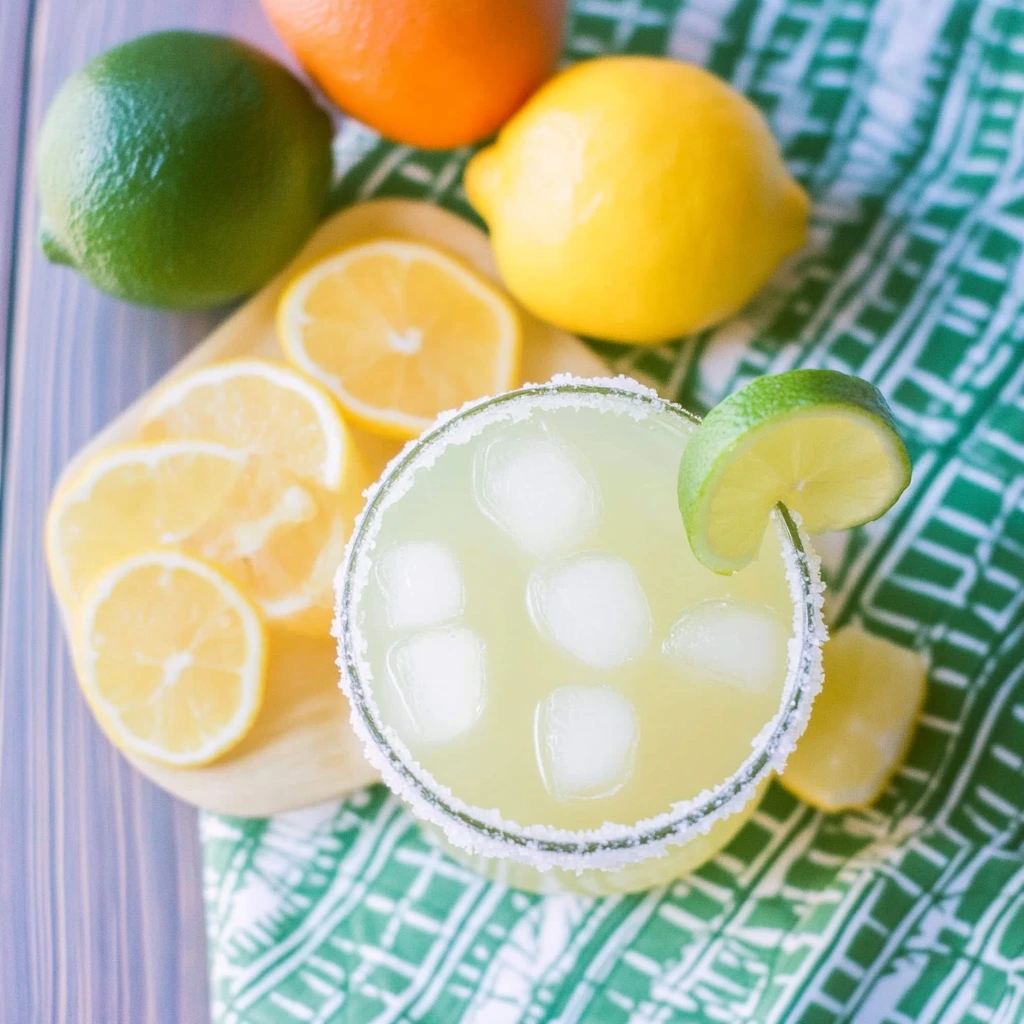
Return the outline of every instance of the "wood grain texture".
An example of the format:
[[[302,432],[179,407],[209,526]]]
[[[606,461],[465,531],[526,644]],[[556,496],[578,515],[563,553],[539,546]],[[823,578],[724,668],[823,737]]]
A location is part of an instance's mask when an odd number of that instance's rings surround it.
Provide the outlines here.
[[[29,0],[8,0],[0,5],[0,152],[4,153],[0,169],[0,328],[3,332],[3,345],[0,349],[0,466],[3,458],[5,435],[4,430],[9,353],[10,318],[13,311],[15,281],[12,272],[15,256],[14,242],[17,232],[17,216],[25,140],[26,99],[24,85],[28,59],[27,51],[33,12]],[[3,492],[3,477],[0,473],[0,500]]]
[[[281,51],[255,0],[0,0],[0,322],[4,329],[6,424],[3,444],[0,575],[0,1019],[9,1024],[203,1024],[209,1016],[195,813],[147,782],[113,750],[93,723],[74,683],[46,579],[41,546],[42,517],[53,482],[70,455],[208,333],[220,315],[168,316],[120,305],[100,295],[70,271],[48,265],[37,250],[33,154],[43,112],[62,80],[93,55],[122,40],[160,28],[187,27],[234,33],[280,55]]]

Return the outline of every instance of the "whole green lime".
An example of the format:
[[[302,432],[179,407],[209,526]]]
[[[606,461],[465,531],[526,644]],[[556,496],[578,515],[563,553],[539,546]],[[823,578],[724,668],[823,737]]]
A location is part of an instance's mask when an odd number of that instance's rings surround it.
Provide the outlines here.
[[[41,133],[38,162],[41,203],[41,245],[48,259],[73,266],[103,291],[132,302],[181,310],[215,305],[256,289],[277,272],[302,244],[320,217],[331,178],[331,121],[302,84],[285,68],[251,47],[225,37],[174,30],[151,34],[111,49],[90,62],[63,85],[47,113]]]

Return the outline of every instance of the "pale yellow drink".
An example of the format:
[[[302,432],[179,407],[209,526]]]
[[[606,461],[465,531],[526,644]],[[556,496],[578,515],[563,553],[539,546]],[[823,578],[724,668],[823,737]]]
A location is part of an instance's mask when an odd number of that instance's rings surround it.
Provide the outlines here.
[[[677,408],[631,391],[547,389],[457,420],[441,443],[413,448],[392,469],[353,542],[346,585],[341,587],[343,649],[348,637],[349,687],[355,682],[356,724],[368,736],[371,756],[459,804],[486,829],[498,821],[525,835],[599,839],[663,819],[726,783],[755,755],[792,684],[806,636],[790,644],[804,617],[791,537],[780,516],[767,531],[759,560],[733,576],[718,576],[700,565],[689,550],[674,489],[679,459],[696,423]],[[767,771],[759,771],[709,838],[698,840],[702,860],[732,835]],[[668,847],[670,856],[629,874],[647,884],[679,872],[679,847]],[[586,867],[587,861],[553,853],[555,867]],[[435,817],[450,839],[465,846],[462,825],[453,832]],[[469,843],[480,852],[494,853],[489,843]]]

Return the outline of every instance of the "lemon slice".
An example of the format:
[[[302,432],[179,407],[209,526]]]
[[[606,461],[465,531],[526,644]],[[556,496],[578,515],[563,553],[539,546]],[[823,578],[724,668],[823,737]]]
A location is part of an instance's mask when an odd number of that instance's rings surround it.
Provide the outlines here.
[[[190,550],[218,563],[257,600],[266,618],[304,632],[327,631],[333,613],[332,579],[369,480],[333,397],[322,386],[287,365],[257,358],[243,358],[210,365],[171,380],[154,395],[144,410],[142,432],[145,437],[201,437],[224,442],[252,456],[228,497],[190,540]]]
[[[291,473],[273,460],[210,441],[177,440],[131,444],[112,448],[91,460],[52,500],[47,527],[47,554],[56,591],[73,607],[87,584],[112,562],[142,548],[176,547],[216,563],[259,604],[266,618],[303,633],[329,630],[333,604],[332,579],[361,500],[362,476],[346,471],[346,489],[339,495]]]
[[[797,796],[825,812],[866,807],[879,797],[907,754],[925,697],[926,663],[921,655],[850,625],[838,631],[823,647],[825,685],[816,699],[806,731],[788,760],[780,781]]]
[[[143,548],[183,545],[222,507],[241,479],[248,461],[245,453],[214,442],[181,441],[156,444],[134,444],[109,449],[88,461],[67,483],[60,486],[52,499],[46,525],[46,552],[54,587],[61,598],[74,607],[87,585],[104,569],[121,558]]]
[[[155,392],[144,409],[141,434],[144,439],[191,438],[216,441],[273,459],[296,477],[310,479],[329,491],[340,491],[351,454],[348,433],[334,400],[323,388],[286,365],[258,358],[244,358],[213,364],[174,378]]]
[[[76,658],[82,689],[91,707],[117,747],[169,765],[181,767],[202,765],[222,755],[245,735],[257,715],[263,696],[266,656],[265,634],[257,609],[224,575],[208,564],[173,550],[152,550],[127,557],[103,571],[84,595],[77,619]]]
[[[805,529],[811,533],[846,529],[877,518],[892,506],[910,481],[911,463],[885,399],[871,383],[836,371],[807,369],[759,378],[725,399],[707,415],[685,449],[680,466],[678,484],[679,505],[693,553],[707,567],[718,573],[731,573],[750,563],[757,556],[772,507],[781,502],[800,515]]]
[[[292,474],[271,459],[250,458],[220,507],[189,537],[186,548],[216,563],[257,601],[266,619],[304,633],[329,633],[333,612],[333,576],[341,561],[356,511],[355,500],[361,501],[360,488],[339,496]]]
[[[376,433],[398,437],[415,437],[439,414],[472,399],[507,390],[515,383],[521,344],[520,324],[513,306],[496,287],[447,253],[417,241],[381,239],[358,244],[324,259],[302,273],[287,288],[278,306],[277,323],[280,340],[290,360],[302,371],[327,386],[351,420]]]

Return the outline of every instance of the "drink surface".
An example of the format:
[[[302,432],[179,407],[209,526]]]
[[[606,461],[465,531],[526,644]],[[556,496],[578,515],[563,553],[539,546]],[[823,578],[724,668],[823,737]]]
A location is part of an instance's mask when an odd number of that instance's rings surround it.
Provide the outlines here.
[[[676,410],[608,396],[594,402],[550,396],[523,416],[488,423],[469,437],[464,433],[414,473],[408,490],[381,511],[370,576],[354,610],[380,715],[430,775],[471,806],[498,810],[505,820],[577,830],[648,819],[730,777],[751,752],[752,742],[780,707],[794,612],[779,535],[769,528],[758,560],[733,576],[718,576],[700,565],[690,551],[675,499],[676,470],[694,424]]]

